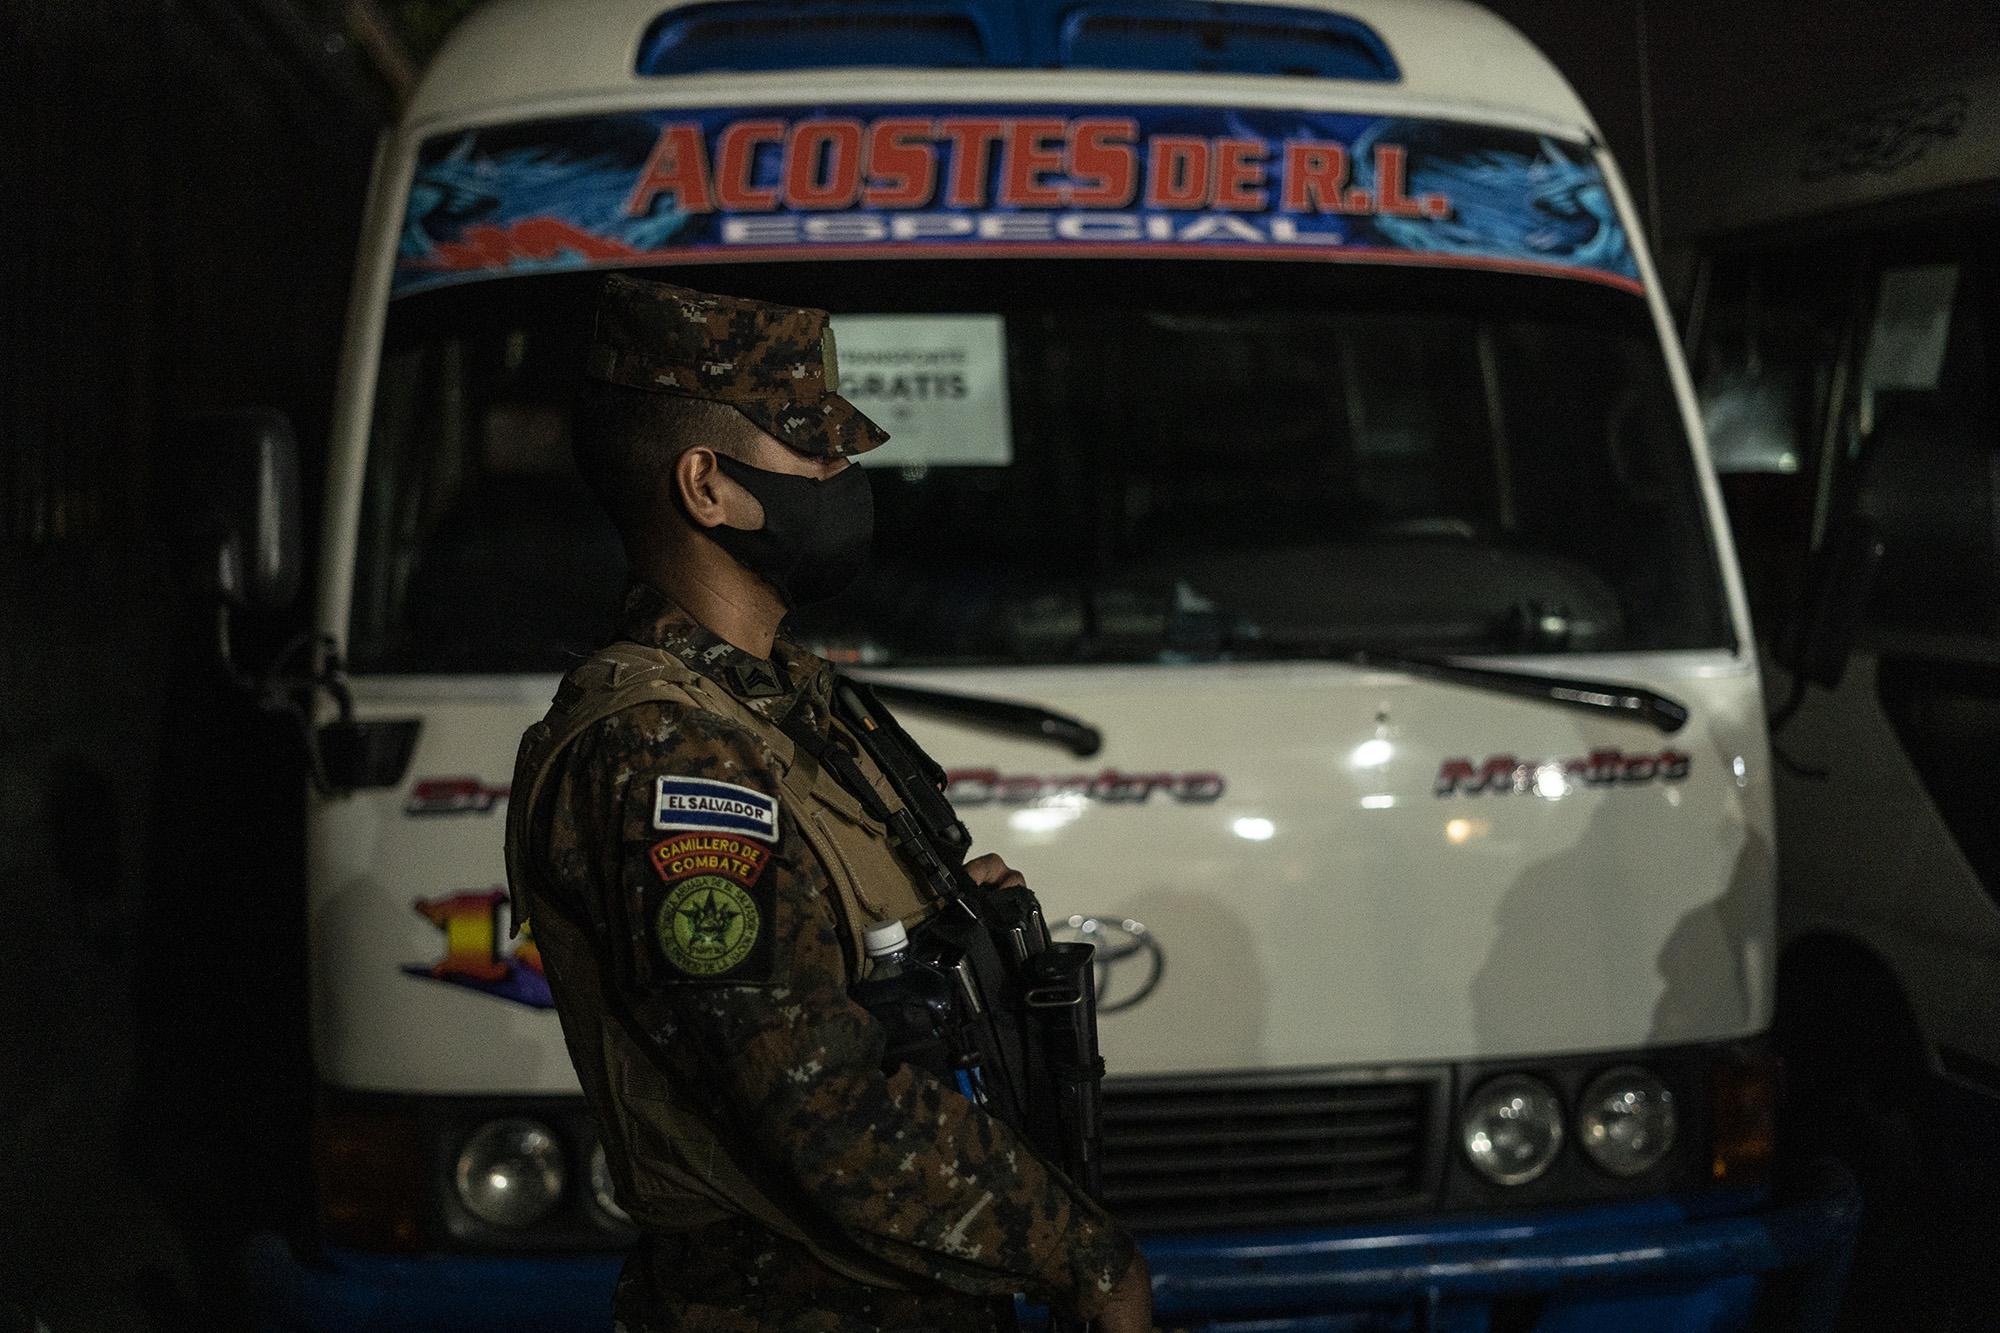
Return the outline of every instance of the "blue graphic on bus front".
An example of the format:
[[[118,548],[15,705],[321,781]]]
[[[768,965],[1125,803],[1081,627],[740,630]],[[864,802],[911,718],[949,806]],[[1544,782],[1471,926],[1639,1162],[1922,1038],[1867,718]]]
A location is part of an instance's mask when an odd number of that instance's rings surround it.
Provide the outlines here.
[[[1441,194],[1453,200],[1453,217],[1418,224],[1402,218],[1380,218],[1377,224],[1400,245],[1410,250],[1471,255],[1494,253],[1527,255],[1609,273],[1635,274],[1636,265],[1604,179],[1584,148],[1538,136],[1536,153],[1495,149],[1453,154],[1447,144],[1438,151],[1421,151],[1432,125],[1412,120],[1385,120],[1356,143],[1356,161],[1369,162],[1375,141],[1399,143],[1411,149],[1410,189]]]
[[[476,130],[456,135],[451,149],[441,160],[420,169],[412,188],[399,248],[399,279],[404,266],[451,268],[438,259],[438,246],[463,238],[469,228],[536,218],[557,219],[586,234],[593,233],[642,253],[671,244],[686,216],[670,208],[630,218],[619,211],[631,188],[632,164],[607,153],[584,158],[565,157],[558,146],[524,146],[482,156]],[[529,256],[515,256],[504,267],[513,270],[537,266]],[[574,264],[558,255],[551,255],[548,267],[570,267]]]

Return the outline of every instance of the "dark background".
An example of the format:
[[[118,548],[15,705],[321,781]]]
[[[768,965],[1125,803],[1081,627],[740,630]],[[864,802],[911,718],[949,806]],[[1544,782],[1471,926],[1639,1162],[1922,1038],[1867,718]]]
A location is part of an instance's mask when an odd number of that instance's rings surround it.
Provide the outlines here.
[[[317,489],[358,221],[375,134],[392,119],[405,79],[466,4],[302,0],[9,0],[0,10],[0,210],[7,249],[0,324],[0,1029],[0,1297],[36,1307],[53,1328],[210,1328],[227,1315],[194,1307],[194,1293],[226,1291],[234,1244],[244,1231],[302,1208],[307,1060],[299,758],[287,727],[249,710],[213,668],[211,615],[172,558],[180,419],[206,409],[268,404],[290,415],[306,455],[309,506]],[[1600,122],[1651,225],[1672,240],[1720,183],[1711,169],[1714,147],[1768,118],[1819,115],[2000,51],[2000,7],[1983,0],[1634,4],[1563,0],[1494,3],[1566,72]],[[248,626],[253,651],[304,623],[304,608]]]

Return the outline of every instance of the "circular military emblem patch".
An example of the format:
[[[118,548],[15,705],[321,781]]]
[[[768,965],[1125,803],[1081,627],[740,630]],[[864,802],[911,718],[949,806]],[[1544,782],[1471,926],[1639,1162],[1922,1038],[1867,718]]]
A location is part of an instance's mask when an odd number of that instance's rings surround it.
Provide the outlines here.
[[[741,886],[719,875],[698,875],[679,882],[661,903],[655,923],[659,946],[668,962],[689,976],[716,977],[741,964],[755,947],[762,925],[757,903]]]

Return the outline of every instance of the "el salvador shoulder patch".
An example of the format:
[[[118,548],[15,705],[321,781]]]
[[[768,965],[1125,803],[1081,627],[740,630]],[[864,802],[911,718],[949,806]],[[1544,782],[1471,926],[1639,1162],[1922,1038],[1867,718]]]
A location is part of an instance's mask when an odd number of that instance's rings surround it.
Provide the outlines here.
[[[661,883],[649,893],[652,945],[666,965],[664,981],[680,983],[765,984],[774,980],[775,890],[763,882],[772,851],[747,838],[729,833],[684,833],[651,846],[647,856]]]
[[[653,828],[663,831],[689,830],[746,836],[771,844],[778,840],[777,799],[744,786],[702,778],[662,776],[656,779]]]

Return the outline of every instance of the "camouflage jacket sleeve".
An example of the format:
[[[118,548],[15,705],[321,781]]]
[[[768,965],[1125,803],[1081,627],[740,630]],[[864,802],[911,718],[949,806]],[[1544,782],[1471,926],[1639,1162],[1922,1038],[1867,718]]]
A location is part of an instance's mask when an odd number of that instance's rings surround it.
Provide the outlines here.
[[[643,705],[612,717],[578,740],[558,789],[551,845],[561,879],[597,885],[602,916],[626,1001],[670,1075],[703,1089],[718,1123],[732,1125],[839,1233],[890,1265],[971,1293],[1023,1292],[1089,1318],[1133,1259],[1133,1243],[1123,1229],[998,1121],[932,1076],[903,1066],[885,1075],[883,1030],[848,994],[849,978],[825,871],[782,809],[768,838],[748,838],[770,852],[757,866],[754,847],[733,865],[742,896],[684,888],[703,877],[662,884],[704,858],[678,854],[707,844],[664,807],[689,778],[697,791],[728,785],[777,808],[776,760],[752,733],[713,715],[672,705]],[[663,948],[698,972],[714,963],[689,954],[745,957],[723,980],[699,981],[664,963]],[[745,946],[734,910],[765,915],[769,952]],[[592,863],[564,875],[563,846]],[[686,914],[690,906],[708,914],[706,924]]]

